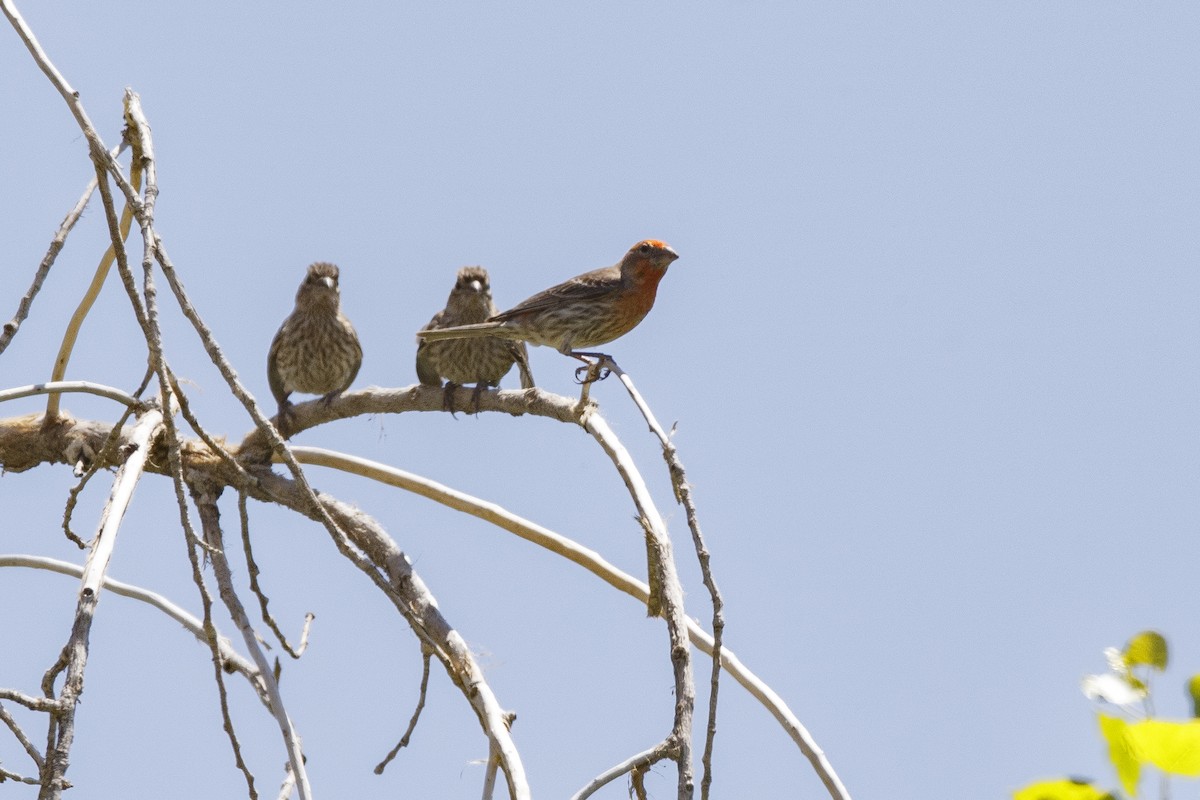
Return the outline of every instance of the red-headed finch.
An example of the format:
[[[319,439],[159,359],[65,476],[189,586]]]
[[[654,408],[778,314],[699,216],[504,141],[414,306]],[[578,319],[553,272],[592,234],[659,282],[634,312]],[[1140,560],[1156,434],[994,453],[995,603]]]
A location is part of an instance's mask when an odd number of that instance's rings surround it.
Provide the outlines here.
[[[350,386],[357,374],[362,362],[362,350],[355,330],[340,308],[339,268],[331,263],[317,262],[308,267],[307,273],[296,294],[295,308],[282,324],[272,341],[268,358],[268,377],[271,390],[278,404],[280,432],[287,438],[291,414],[289,396],[293,392],[323,395],[327,403]]]
[[[427,341],[419,338],[416,356],[416,370],[421,384],[441,388],[443,378],[447,381],[444,407],[450,411],[453,390],[459,385],[475,384],[473,399],[477,411],[481,392],[490,386],[496,386],[516,362],[520,369],[522,389],[535,386],[528,364],[528,353],[524,343],[498,337]],[[480,266],[467,266],[458,270],[455,284],[442,311],[438,312],[422,330],[426,331],[483,322],[496,314],[498,310],[492,298],[487,270]]]
[[[588,348],[611,342],[633,329],[653,307],[658,285],[670,264],[679,257],[664,241],[646,240],[634,245],[617,264],[585,273],[535,295],[509,310],[492,316],[486,322],[418,332],[418,336],[427,342],[472,337],[493,336],[553,347],[563,354],[578,357],[591,354],[579,353],[579,348]]]

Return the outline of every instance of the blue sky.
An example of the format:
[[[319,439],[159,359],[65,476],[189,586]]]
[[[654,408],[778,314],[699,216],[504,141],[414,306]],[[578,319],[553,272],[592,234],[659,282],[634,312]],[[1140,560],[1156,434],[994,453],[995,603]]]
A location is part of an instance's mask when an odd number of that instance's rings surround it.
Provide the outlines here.
[[[158,226],[193,298],[250,390],[266,399],[265,352],[309,261],[341,264],[344,303],[367,353],[356,387],[413,384],[414,332],[443,304],[459,265],[486,265],[501,308],[579,272],[613,262],[639,238],[663,238],[680,252],[640,328],[609,347],[666,425],[674,422],[728,608],[727,644],[789,702],[856,797],[977,797],[999,797],[1037,776],[1078,773],[1115,785],[1078,678],[1104,667],[1100,650],[1154,626],[1175,648],[1156,708],[1166,717],[1187,714],[1182,685],[1200,666],[1193,600],[1197,538],[1200,152],[1200,8],[1187,3],[610,4],[585,9],[553,4],[200,4],[172,7],[118,1],[101,5],[23,2],[22,11],[110,144],[117,140],[123,87],[138,90],[154,131],[160,179]],[[671,685],[663,627],[585,573],[503,533],[420,500],[314,467],[313,481],[383,521],[482,661],[502,704],[520,715],[515,730],[537,797],[563,797],[670,729]],[[256,552],[280,622],[295,631],[305,610],[318,614],[310,652],[283,675],[318,793],[362,797],[478,797],[485,750],[471,711],[438,673],[414,745],[379,778],[369,772],[407,724],[421,667],[415,640],[315,525],[253,507]],[[103,598],[70,778],[86,793],[235,797],[241,785],[219,727],[207,654],[170,623],[123,598]],[[342,421],[297,437],[427,475],[559,530],[640,575],[644,552],[618,477],[587,436],[544,420],[423,414]],[[0,194],[8,319],[56,228],[91,175],[84,141],[64,105],[10,30],[0,41]],[[729,682],[722,696],[715,796],[821,796],[818,781],[772,719]],[[21,646],[0,651],[0,684],[32,692],[68,633],[75,584],[58,576],[0,573],[0,629]],[[98,204],[78,226],[20,335],[0,359],[0,386],[45,381],[66,322],[105,244]],[[110,571],[197,609],[167,480],[146,478]],[[0,478],[6,550],[82,560],[57,531],[71,473],[55,467]],[[127,301],[112,283],[89,320],[67,376],[133,388],[145,368]],[[691,614],[706,620],[705,598],[656,448],[620,387],[610,380],[593,395],[641,464],[674,535]],[[238,439],[251,425],[175,312],[164,316],[168,352],[209,428]],[[238,722],[260,785],[269,795],[283,759],[272,724],[239,686]],[[532,365],[541,387],[572,394],[573,361],[538,347]],[[98,480],[77,509],[76,529],[92,529],[107,488]],[[75,416],[114,419],[111,403],[73,396],[65,405]],[[19,770],[20,748],[0,739],[0,762]],[[672,771],[659,767],[650,787],[669,797]],[[37,411],[29,400],[6,405],[4,415]]]

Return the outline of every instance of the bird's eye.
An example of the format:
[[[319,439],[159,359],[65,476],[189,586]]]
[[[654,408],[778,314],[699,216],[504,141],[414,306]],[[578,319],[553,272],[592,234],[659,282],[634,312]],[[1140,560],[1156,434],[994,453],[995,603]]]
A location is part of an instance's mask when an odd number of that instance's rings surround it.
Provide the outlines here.
[[[648,243],[643,243],[638,248],[639,252],[643,254],[647,254],[651,252],[652,248]]]

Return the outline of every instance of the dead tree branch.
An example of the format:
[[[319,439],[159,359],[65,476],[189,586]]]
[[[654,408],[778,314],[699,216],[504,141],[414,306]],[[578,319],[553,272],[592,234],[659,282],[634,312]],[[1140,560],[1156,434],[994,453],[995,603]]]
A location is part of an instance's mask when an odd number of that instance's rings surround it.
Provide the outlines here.
[[[129,434],[133,448],[117,473],[83,572],[82,582],[72,631],[58,663],[43,678],[43,690],[47,697],[53,697],[53,683],[60,669],[66,673],[64,683],[52,715],[41,782],[42,789],[38,800],[59,800],[65,787],[65,777],[74,735],[76,705],[83,690],[83,678],[88,654],[89,636],[105,572],[114,547],[119,527],[136,485],[142,474],[150,451],[150,443],[163,423],[163,414],[155,408],[142,415]]]

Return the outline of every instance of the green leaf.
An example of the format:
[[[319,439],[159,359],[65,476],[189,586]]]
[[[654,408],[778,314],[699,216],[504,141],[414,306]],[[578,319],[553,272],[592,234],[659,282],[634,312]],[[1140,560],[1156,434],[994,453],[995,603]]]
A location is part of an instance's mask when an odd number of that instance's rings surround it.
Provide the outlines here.
[[[1127,736],[1129,725],[1122,719],[1101,714],[1098,718],[1102,735],[1108,743],[1110,761],[1112,762],[1122,786],[1129,795],[1136,796],[1140,772],[1140,761]]]
[[[1132,638],[1127,645],[1123,654],[1126,664],[1132,667],[1143,664],[1150,666],[1161,671],[1166,668],[1168,661],[1168,647],[1165,638],[1160,634],[1154,631],[1143,631]]]
[[[1033,783],[1013,793],[1013,800],[1113,800],[1113,796],[1109,793],[1096,788],[1088,782],[1078,779],[1056,779]]]
[[[1126,739],[1141,761],[1150,763],[1167,773],[1192,777],[1200,775],[1200,721],[1194,720],[1179,722],[1152,719],[1140,721],[1127,726]]]
[[[1192,716],[1200,719],[1200,674],[1192,676],[1187,685],[1188,692],[1193,704],[1193,709]]]

